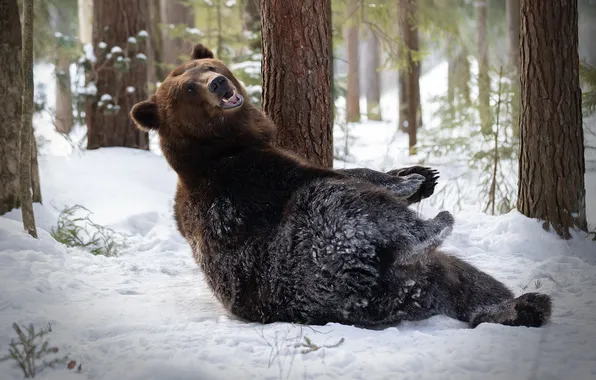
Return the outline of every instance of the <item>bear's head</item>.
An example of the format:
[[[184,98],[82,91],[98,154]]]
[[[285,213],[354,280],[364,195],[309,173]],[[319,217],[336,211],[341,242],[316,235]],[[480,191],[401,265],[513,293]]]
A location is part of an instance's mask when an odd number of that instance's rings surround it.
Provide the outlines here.
[[[273,125],[265,115],[248,102],[246,91],[224,63],[214,58],[212,51],[199,43],[193,49],[190,61],[175,68],[161,84],[154,95],[147,100],[136,104],[129,113],[137,126],[143,130],[156,130],[161,140],[202,140],[218,137],[222,140],[232,137],[253,136],[263,140],[271,140],[273,132]]]

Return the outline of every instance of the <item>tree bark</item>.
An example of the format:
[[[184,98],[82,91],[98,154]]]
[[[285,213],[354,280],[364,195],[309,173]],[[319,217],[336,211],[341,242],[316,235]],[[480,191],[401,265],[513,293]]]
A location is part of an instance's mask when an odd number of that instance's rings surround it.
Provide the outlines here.
[[[490,78],[489,73],[488,50],[487,21],[487,14],[488,4],[487,0],[481,0],[475,2],[476,8],[476,17],[478,40],[477,38],[478,58],[478,77],[479,109],[480,121],[483,134],[489,134],[492,127],[490,107]]]
[[[31,128],[32,141],[31,146],[32,150],[31,157],[31,177],[32,181],[31,185],[32,189],[32,199],[33,203],[42,203],[41,189],[39,172],[37,144],[35,139],[34,130],[35,129]]]
[[[358,0],[350,0],[347,9],[347,21],[344,30],[344,38],[346,49],[346,57],[348,69],[347,72],[347,97],[346,112],[347,122],[359,122],[361,117],[360,110],[360,96],[359,73],[359,26],[357,20],[357,12],[359,4]]]
[[[333,167],[332,126],[333,109],[331,87],[332,60],[331,43],[330,7],[328,3],[321,7],[321,0],[262,0],[261,5],[263,60],[262,70],[263,82],[262,104],[264,110],[278,128],[277,145],[292,151],[313,163],[325,167]]]
[[[68,134],[72,129],[74,123],[71,85],[70,66],[70,59],[68,53],[57,45],[56,50],[57,55],[55,68],[56,84],[56,93],[55,126],[56,130],[61,133]],[[64,8],[52,7],[52,14],[53,28],[65,36],[70,36],[70,24],[69,11]]]
[[[98,100],[90,101],[87,107],[88,149],[119,146],[143,149],[148,149],[148,134],[137,129],[128,115],[132,106],[148,97],[147,84],[147,65],[143,57],[146,43],[138,37],[139,32],[148,30],[149,10],[145,1],[141,0],[104,0],[94,2],[93,47],[97,58],[92,72],[97,90]],[[137,44],[132,45],[127,42],[127,38],[137,36]],[[121,70],[128,58],[130,59],[128,70]],[[106,51],[101,49],[100,42],[107,44]]]
[[[367,40],[366,69],[368,74],[366,78],[367,119],[372,120],[382,120],[380,108],[381,91],[380,82],[380,72],[378,71],[381,65],[381,51],[378,36],[373,32],[375,31],[369,29],[367,32]]]
[[[23,44],[22,73],[24,80],[21,114],[22,121],[20,135],[20,140],[19,185],[20,191],[22,219],[25,230],[33,237],[37,239],[37,233],[35,223],[35,219],[32,204],[32,173],[31,169],[33,128],[32,123],[34,100],[33,63],[33,13],[34,9],[33,0],[23,0],[23,13],[22,40]]]
[[[82,44],[88,44],[92,43],[92,39],[93,11],[94,6],[93,4],[93,0],[78,0],[78,10],[79,32],[79,38]],[[96,0],[101,1],[103,0]]]
[[[3,96],[0,105],[0,118],[2,122],[0,129],[0,216],[20,206],[19,181],[19,151],[21,120],[21,97],[23,85],[23,80],[21,64],[22,60],[22,46],[21,25],[17,0],[0,2],[0,92]]]
[[[190,28],[195,27],[195,17],[194,8],[185,4],[182,0],[161,0],[161,20],[165,25],[162,36],[163,44],[163,61],[169,65],[176,66],[188,60],[179,56],[189,57],[192,49],[192,43],[181,38],[176,38],[170,37],[169,30],[169,25],[173,24],[174,26],[182,24]]]
[[[417,137],[417,130],[420,125],[420,88],[419,84],[420,72],[420,61],[414,56],[419,50],[419,39],[417,27],[417,4],[416,0],[398,0],[400,32],[403,40],[404,48],[402,49],[407,67],[402,70],[400,88],[405,91],[399,93],[400,105],[400,124],[400,128],[407,130],[409,137],[409,154],[412,155],[416,154]]]
[[[581,104],[581,92],[579,83],[578,28],[577,0],[561,0],[554,2],[521,0],[521,40],[520,44],[521,78],[521,113],[520,117],[521,147],[519,166],[518,199],[517,205],[520,212],[529,217],[543,220],[545,229],[551,226],[562,238],[570,238],[569,229],[574,227],[587,230],[584,177],[585,167]]]

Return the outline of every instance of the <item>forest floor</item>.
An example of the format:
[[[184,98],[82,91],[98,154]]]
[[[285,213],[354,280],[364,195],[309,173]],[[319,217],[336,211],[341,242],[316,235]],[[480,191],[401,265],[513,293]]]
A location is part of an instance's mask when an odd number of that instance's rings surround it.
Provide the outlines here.
[[[470,379],[596,379],[596,352],[592,347],[596,337],[596,243],[585,233],[574,233],[573,239],[565,241],[542,229],[541,224],[514,211],[496,217],[482,213],[473,173],[463,176],[447,162],[426,162],[441,169],[441,181],[436,196],[450,198],[444,189],[456,178],[470,189],[461,200],[449,199],[441,207],[427,199],[415,208],[427,217],[459,204],[454,232],[445,245],[445,251],[462,258],[503,281],[517,294],[536,290],[552,295],[554,304],[553,321],[543,328],[506,327],[487,323],[470,330],[464,323],[442,316],[379,330],[369,330],[339,324],[311,327],[282,323],[264,325],[242,322],[227,314],[212,296],[186,242],[177,231],[171,214],[176,175],[158,153],[119,148],[84,151],[74,149],[38,118],[37,134],[47,136],[39,162],[44,205],[35,205],[39,239],[33,239],[23,231],[18,209],[0,218],[0,358],[8,351],[10,340],[16,336],[10,324],[52,325],[50,342],[83,366],[79,375],[65,368],[47,369],[37,377],[43,379],[167,380],[172,379]],[[80,204],[92,211],[92,221],[112,228],[127,241],[116,257],[95,256],[79,248],[67,248],[49,236],[62,207]],[[348,166],[365,166],[382,169],[407,165],[419,159],[406,157],[407,136],[394,132],[394,123],[364,122],[349,131],[355,138],[349,150],[354,160]],[[11,361],[0,363],[0,380],[22,379],[22,372]],[[421,83],[427,99],[445,71],[431,71]],[[593,171],[586,176],[589,196],[596,196],[596,183]],[[590,224],[596,224],[595,198],[588,198]],[[383,99],[385,110],[395,96],[388,95]]]

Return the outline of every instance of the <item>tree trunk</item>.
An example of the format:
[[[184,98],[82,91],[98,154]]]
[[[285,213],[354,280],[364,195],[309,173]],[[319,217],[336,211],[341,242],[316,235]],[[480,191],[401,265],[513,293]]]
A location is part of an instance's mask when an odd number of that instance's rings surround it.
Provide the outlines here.
[[[78,0],[78,9],[79,31],[79,37],[80,41],[84,44],[88,44],[92,43],[93,9],[93,0]],[[96,0],[101,1],[103,0]]]
[[[407,129],[408,119],[408,113],[407,90],[407,78],[408,68],[400,67],[398,71],[398,122],[399,130],[405,133],[408,133],[408,127]],[[399,54],[406,54],[402,49]]]
[[[561,0],[554,2],[521,0],[521,42],[520,46],[521,72],[521,113],[520,117],[521,147],[519,166],[518,199],[517,208],[526,216],[543,220],[547,230],[550,224],[561,237],[570,238],[569,228],[576,227],[587,230],[584,177],[585,167],[581,106],[581,92],[579,84],[578,29],[577,0]]]
[[[244,6],[243,17],[243,31],[249,35],[249,41],[248,46],[252,52],[260,52],[261,50],[260,26],[261,22],[260,15],[260,7],[259,0],[245,0]]]
[[[489,134],[492,127],[490,107],[490,79],[489,74],[488,51],[487,20],[487,14],[488,4],[486,0],[476,1],[476,17],[478,40],[477,38],[478,58],[478,83],[479,109],[480,121],[483,134]]]
[[[163,61],[169,65],[176,66],[186,61],[190,55],[192,48],[192,43],[181,38],[176,38],[170,37],[169,29],[169,25],[185,25],[190,28],[195,27],[195,15],[193,6],[186,5],[183,0],[161,0],[161,20],[166,25],[163,30]],[[186,58],[180,59],[181,55]],[[222,53],[218,51],[218,55]]]
[[[262,0],[261,5],[263,59],[262,71],[263,81],[262,103],[264,111],[270,116],[278,128],[277,141],[278,146],[292,151],[313,163],[325,167],[333,167],[332,127],[332,118],[333,112],[331,86],[332,59],[331,44],[330,5],[321,6],[321,0],[286,0],[282,2],[275,0]]]
[[[133,105],[147,98],[147,66],[144,54],[146,44],[139,36],[139,32],[148,30],[149,10],[144,0],[104,0],[94,2],[93,47],[97,58],[92,73],[99,99],[88,103],[87,110],[88,140],[88,149],[119,146],[143,149],[148,149],[148,134],[137,129],[128,115]],[[137,44],[127,44],[128,37],[136,37]],[[104,51],[100,46],[100,41],[108,44]],[[130,59],[127,70],[127,59]]]
[[[33,203],[42,203],[40,180],[39,172],[38,157],[37,143],[36,142],[33,128],[31,128],[32,141],[31,146],[32,150],[31,157],[31,175],[32,183],[31,181],[32,193],[32,199]]]
[[[400,128],[407,130],[409,137],[409,155],[416,155],[417,131],[420,125],[420,88],[419,84],[420,72],[420,61],[413,56],[419,51],[419,40],[417,26],[417,7],[416,0],[398,0],[400,32],[403,40],[404,47],[403,51],[407,67],[402,70],[400,88],[405,91],[399,94],[400,102],[400,115],[403,115],[403,119],[400,119]]]
[[[216,20],[217,24],[216,41],[216,52],[217,56],[221,59],[225,59],[225,53],[223,47],[223,34],[222,11],[222,0],[216,0],[215,6],[216,10]]]
[[[450,58],[448,62],[448,95],[447,95],[449,104],[453,106],[462,103],[466,105],[470,105],[470,93],[469,89],[470,81],[470,70],[467,51],[463,47],[458,47],[456,51],[453,52],[453,57]]]
[[[17,0],[0,2],[0,92],[3,96],[0,105],[0,118],[2,122],[0,129],[0,216],[20,206],[19,183],[19,147],[21,123],[21,100],[23,81],[21,64],[22,60],[22,46],[21,25]]]
[[[33,61],[33,13],[34,9],[33,0],[23,0],[23,14],[22,39],[23,45],[22,68],[22,73],[24,80],[21,114],[22,121],[20,135],[19,187],[20,191],[22,220],[25,229],[32,237],[37,238],[37,233],[35,223],[35,219],[32,204],[32,173],[31,169],[33,128],[32,121],[34,102]]]
[[[519,51],[520,41],[520,0],[506,0],[507,27],[508,35],[509,61],[511,68],[514,72],[519,73],[520,61],[520,55]]]
[[[366,68],[368,74],[366,79],[367,116],[369,120],[382,120],[380,108],[381,91],[380,84],[380,74],[379,70],[381,65],[381,54],[380,45],[378,37],[370,28],[367,32],[367,39]]]
[[[519,75],[520,65],[519,44],[520,36],[520,0],[506,0],[506,6],[509,54],[510,76],[513,87],[512,110],[511,114],[512,118],[513,132],[514,136],[519,137],[519,93],[520,79]]]
[[[58,132],[66,134],[70,133],[74,123],[71,85],[70,66],[70,59],[68,53],[58,45],[55,50],[57,55],[55,68],[56,84],[55,128]],[[66,36],[70,36],[70,24],[69,11],[64,8],[52,7],[52,19],[53,29]]]
[[[359,27],[356,20],[358,15],[356,14],[359,4],[358,0],[350,0],[347,10],[347,15],[348,19],[344,31],[344,38],[346,46],[346,58],[348,67],[347,76],[347,107],[346,112],[347,122],[356,122],[360,121],[360,97],[359,74]]]

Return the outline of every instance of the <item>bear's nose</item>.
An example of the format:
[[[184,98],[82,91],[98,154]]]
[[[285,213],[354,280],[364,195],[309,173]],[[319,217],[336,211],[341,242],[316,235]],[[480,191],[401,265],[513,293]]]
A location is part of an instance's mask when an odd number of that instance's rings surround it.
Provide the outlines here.
[[[208,87],[211,92],[213,92],[219,96],[224,96],[229,90],[230,89],[228,81],[226,77],[221,75],[215,78],[210,82]]]

